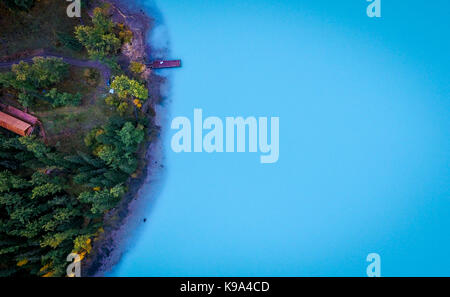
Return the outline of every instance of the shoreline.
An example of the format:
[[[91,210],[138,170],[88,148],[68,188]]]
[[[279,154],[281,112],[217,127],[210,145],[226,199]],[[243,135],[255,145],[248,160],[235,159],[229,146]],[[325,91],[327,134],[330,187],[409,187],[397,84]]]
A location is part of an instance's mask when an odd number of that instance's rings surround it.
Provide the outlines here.
[[[166,83],[166,78],[153,73],[148,67],[144,73],[144,77],[148,85],[150,100],[144,105],[143,109],[146,113],[151,115],[149,119],[150,127],[148,134],[149,140],[139,149],[140,163],[140,174],[135,178],[130,177],[128,184],[128,191],[117,206],[105,215],[104,219],[103,232],[93,241],[92,250],[82,263],[82,276],[88,277],[97,276],[103,276],[110,271],[119,262],[126,250],[127,245],[132,238],[137,235],[139,227],[147,221],[144,212],[152,201],[148,201],[156,196],[159,189],[158,184],[162,182],[164,169],[163,162],[163,149],[162,140],[160,136],[162,120],[161,110],[157,113],[158,106],[162,98],[162,89]],[[131,43],[123,46],[121,55],[119,57],[119,63],[128,63],[132,61],[144,62],[151,57],[151,46],[148,42],[148,35],[154,27],[154,19],[145,13],[143,9],[138,9],[133,1],[111,0],[100,0],[100,3],[107,3],[111,5],[112,19],[115,23],[124,23],[133,33],[133,39]],[[144,185],[151,185],[149,188]]]

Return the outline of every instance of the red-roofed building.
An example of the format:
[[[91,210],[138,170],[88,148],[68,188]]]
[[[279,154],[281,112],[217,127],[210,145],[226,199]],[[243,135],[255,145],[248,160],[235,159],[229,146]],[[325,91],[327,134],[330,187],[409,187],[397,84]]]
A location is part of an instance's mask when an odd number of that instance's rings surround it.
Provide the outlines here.
[[[27,123],[33,126],[35,125],[39,122],[38,118],[33,116],[14,107],[8,105],[0,104],[0,110]]]
[[[0,126],[17,134],[23,136],[29,136],[33,131],[33,126],[21,120],[7,114],[3,112],[0,112]]]
[[[29,136],[33,131],[35,126],[40,124],[39,119],[34,116],[20,110],[14,107],[0,103],[0,126],[17,134],[23,136]]]

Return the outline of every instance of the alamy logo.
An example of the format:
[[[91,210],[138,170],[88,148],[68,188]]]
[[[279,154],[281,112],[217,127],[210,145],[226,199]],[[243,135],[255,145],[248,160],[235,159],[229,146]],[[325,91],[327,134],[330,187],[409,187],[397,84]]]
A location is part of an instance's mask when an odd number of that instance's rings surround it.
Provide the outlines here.
[[[368,0],[366,1],[371,2],[367,8],[367,16],[371,18],[375,17],[380,18],[381,16],[381,0]]]
[[[67,256],[67,262],[71,262],[68,266],[66,272],[68,277],[81,277],[81,256],[75,253],[72,253]]]
[[[249,140],[248,145],[248,151],[252,153],[258,152],[258,147],[261,154],[260,159],[260,163],[276,163],[279,158],[279,117],[274,117],[270,118],[270,144],[268,137],[268,129],[269,121],[267,117],[248,117],[245,119],[241,117],[226,117],[225,124],[219,117],[209,117],[203,120],[203,113],[202,109],[194,109],[194,120],[193,131],[190,119],[185,117],[176,117],[172,122],[171,129],[178,130],[172,137],[171,146],[173,151],[177,153],[185,152],[186,153],[196,152],[219,153],[225,152],[230,153],[235,152],[235,147],[238,153],[246,152],[247,144],[247,135]],[[209,131],[204,135],[204,129]],[[224,137],[224,127],[225,129],[225,140]],[[192,142],[192,133],[194,137]]]
[[[81,0],[65,0],[68,2],[73,2],[67,6],[67,16],[71,18],[76,17],[81,17]]]
[[[368,266],[366,270],[367,276],[370,277],[381,277],[381,258],[379,254],[375,253],[372,253],[368,255],[366,259],[367,262],[371,262]]]

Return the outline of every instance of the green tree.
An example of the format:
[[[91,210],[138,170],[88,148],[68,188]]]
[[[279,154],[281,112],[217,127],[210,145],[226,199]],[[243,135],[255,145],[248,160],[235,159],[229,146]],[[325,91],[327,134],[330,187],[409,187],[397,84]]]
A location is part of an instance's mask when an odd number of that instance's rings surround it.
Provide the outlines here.
[[[0,86],[13,88],[19,91],[18,99],[21,104],[26,107],[31,107],[35,102],[35,98],[45,99],[58,106],[70,104],[74,105],[82,99],[80,94],[73,95],[65,93],[60,94],[53,90],[46,96],[41,95],[41,89],[48,88],[64,80],[68,75],[69,65],[65,63],[62,59],[56,58],[51,58],[35,57],[31,64],[22,61],[13,65],[10,72],[0,74]]]
[[[142,100],[148,100],[148,89],[142,84],[136,81],[131,79],[124,75],[120,76],[116,77],[111,85],[112,88],[116,91],[119,98],[124,99],[129,97],[136,98]]]
[[[118,136],[119,136],[121,141],[124,145],[127,150],[130,150],[130,148],[134,148],[135,149],[137,145],[143,142],[145,135],[144,128],[141,124],[136,127],[130,122],[126,122],[128,123],[125,123],[121,130],[117,132]]]
[[[30,85],[36,88],[45,88],[57,83],[63,80],[68,75],[69,65],[65,63],[62,59],[58,58],[53,58],[33,57],[33,63],[29,64],[22,61],[18,64],[12,65],[12,71],[15,75],[17,81],[25,82],[28,85]]]
[[[145,69],[145,65],[141,63],[133,61],[134,62],[131,62],[129,67],[130,71],[131,71],[136,74],[141,74]]]
[[[115,25],[105,14],[100,8],[95,8],[92,20],[93,26],[77,26],[75,29],[75,35],[80,43],[85,46],[91,58],[101,60],[107,58],[108,56],[117,54],[122,44],[121,40],[118,38],[114,32]]]
[[[91,212],[94,214],[101,215],[107,211],[111,209],[117,205],[117,203],[125,192],[126,190],[124,186],[120,185],[116,185],[116,186],[110,189],[106,189],[98,191],[85,192],[81,193],[78,199],[84,203],[89,203],[92,205]]]
[[[72,163],[64,159],[60,154],[36,139],[31,137],[9,137],[0,133],[0,276],[6,276],[53,275],[58,277],[64,275],[66,263],[65,258],[74,248],[74,240],[79,236],[85,234],[92,234],[98,227],[98,223],[83,225],[91,204],[84,204],[67,192],[64,186],[68,184],[71,177],[68,173]],[[55,168],[60,169],[52,173]],[[46,166],[50,163],[52,167]]]
[[[57,89],[56,88],[52,88],[46,95],[46,97],[50,99],[53,107],[72,106],[77,106],[81,104],[81,101],[82,97],[80,93],[75,94],[75,95],[69,93],[63,92],[65,93],[58,93]]]
[[[127,112],[129,108],[129,104],[126,102],[121,102],[117,108],[117,111],[122,115],[123,115]]]

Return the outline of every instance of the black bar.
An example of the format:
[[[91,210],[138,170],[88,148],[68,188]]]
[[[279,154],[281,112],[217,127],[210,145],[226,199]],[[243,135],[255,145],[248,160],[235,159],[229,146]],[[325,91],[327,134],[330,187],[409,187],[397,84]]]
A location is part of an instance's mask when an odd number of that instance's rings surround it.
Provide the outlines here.
[[[3,291],[9,285],[14,291],[30,290],[30,292],[43,291],[83,293],[88,292],[90,297],[97,293],[101,296],[106,296],[106,292],[114,292],[125,297],[180,296],[314,296],[327,293],[335,293],[340,292],[349,293],[353,292],[363,296],[370,294],[384,295],[392,290],[395,285],[405,293],[409,290],[416,290],[421,281],[404,278],[271,278],[209,278],[205,277],[195,278],[163,278],[60,278],[48,279],[40,278],[14,279],[0,278],[0,285]],[[440,279],[443,283],[447,284],[447,279]]]

